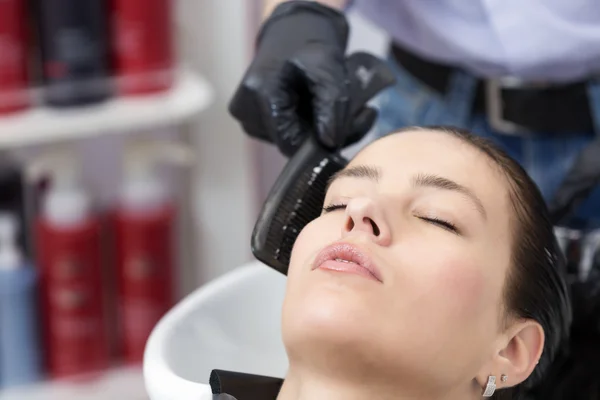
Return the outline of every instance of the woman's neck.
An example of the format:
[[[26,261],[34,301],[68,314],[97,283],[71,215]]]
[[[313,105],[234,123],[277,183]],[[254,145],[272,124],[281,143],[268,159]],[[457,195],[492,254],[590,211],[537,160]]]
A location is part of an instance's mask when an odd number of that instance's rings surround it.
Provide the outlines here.
[[[381,393],[381,388],[377,392],[362,382],[341,382],[317,376],[308,376],[304,374],[298,374],[291,371],[285,379],[277,399],[278,400],[312,400],[317,399],[340,400],[359,400],[373,398],[384,400],[391,399],[398,399],[397,395]]]
[[[417,400],[424,399],[448,400],[478,399],[477,388],[466,389],[462,388],[456,392],[434,393],[429,390],[432,388],[425,388],[421,391],[407,388],[397,382],[386,386],[379,382],[372,381],[368,379],[352,380],[345,380],[338,378],[333,379],[306,371],[290,368],[276,400],[312,400],[317,399],[340,400],[361,400],[371,398],[381,400],[399,400],[406,399]]]

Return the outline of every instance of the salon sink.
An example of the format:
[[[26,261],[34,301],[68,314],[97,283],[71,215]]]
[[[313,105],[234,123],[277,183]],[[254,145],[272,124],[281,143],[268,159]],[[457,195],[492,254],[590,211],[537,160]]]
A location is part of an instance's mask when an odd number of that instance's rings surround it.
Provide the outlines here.
[[[259,262],[253,262],[242,266],[208,283],[186,297],[164,316],[154,329],[147,343],[144,360],[144,378],[147,391],[151,400],[212,400],[208,379],[213,368],[276,377],[284,377],[288,363],[280,333],[281,318],[280,313],[285,291],[285,276]]]

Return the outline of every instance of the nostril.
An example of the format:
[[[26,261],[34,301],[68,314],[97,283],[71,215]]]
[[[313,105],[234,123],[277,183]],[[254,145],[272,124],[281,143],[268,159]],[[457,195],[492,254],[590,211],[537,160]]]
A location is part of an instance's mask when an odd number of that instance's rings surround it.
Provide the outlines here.
[[[352,218],[348,218],[348,220],[346,224],[346,229],[349,233],[354,227],[354,222]]]
[[[373,233],[375,236],[379,236],[380,234],[380,230],[373,220],[369,218],[364,218],[365,222],[370,223],[372,227],[373,231]]]

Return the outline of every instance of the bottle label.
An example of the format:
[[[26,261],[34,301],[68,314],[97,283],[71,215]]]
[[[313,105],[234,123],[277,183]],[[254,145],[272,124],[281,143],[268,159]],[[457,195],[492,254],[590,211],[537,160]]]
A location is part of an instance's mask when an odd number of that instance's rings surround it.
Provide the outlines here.
[[[150,278],[157,275],[157,269],[155,264],[150,257],[143,255],[131,256],[127,261],[125,270],[127,278],[136,281],[142,281]]]
[[[29,102],[30,91],[28,87],[26,49],[26,43],[24,33],[23,24],[24,17],[23,0],[0,0],[0,112],[15,110],[25,107]]]
[[[168,310],[163,305],[156,302],[143,299],[130,299],[123,300],[121,311],[122,311],[123,331],[123,343],[125,356],[128,361],[133,362],[139,362],[142,360],[148,338],[156,325]]]
[[[96,58],[99,50],[98,44],[84,30],[78,29],[72,29],[67,28],[59,30],[56,37],[57,58],[67,64],[77,67],[81,66],[85,67],[96,62]]]
[[[152,330],[162,317],[166,311],[161,305],[154,302],[142,299],[128,299],[125,303],[123,308],[124,316],[125,330],[129,339],[134,341],[145,340]]]
[[[49,310],[48,325],[49,329],[50,363],[51,373],[58,376],[78,374],[92,371],[102,366],[106,359],[103,311],[100,276],[96,276],[97,266],[85,261],[84,254],[65,252],[58,255],[49,266],[48,298]]]
[[[60,280],[69,280],[84,276],[86,272],[85,264],[81,262],[75,257],[67,255],[57,261],[55,265],[55,271],[57,271],[57,275]]]
[[[83,318],[79,316],[59,316],[52,321],[52,333],[55,337],[59,337],[61,340],[70,341],[74,339],[83,339],[93,337],[95,337],[102,328],[100,319],[93,317]]]
[[[16,42],[15,38],[4,32],[0,31],[0,54],[3,54],[0,58],[0,80],[5,75],[11,73],[16,69],[21,68],[24,61],[24,50],[22,45]]]

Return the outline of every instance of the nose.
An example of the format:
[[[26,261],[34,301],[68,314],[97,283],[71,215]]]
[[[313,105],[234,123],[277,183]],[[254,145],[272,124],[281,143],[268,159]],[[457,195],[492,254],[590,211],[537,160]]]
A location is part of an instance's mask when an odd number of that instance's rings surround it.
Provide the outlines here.
[[[381,210],[372,199],[366,198],[354,198],[346,205],[345,220],[342,229],[342,237],[344,238],[355,235],[365,235],[371,240],[382,246],[388,246],[391,242],[391,234],[390,229],[385,219]]]

